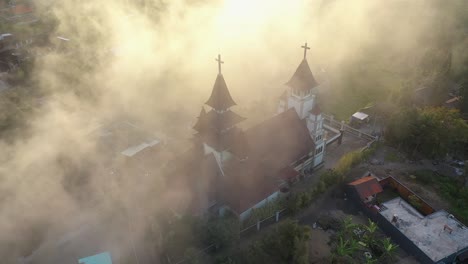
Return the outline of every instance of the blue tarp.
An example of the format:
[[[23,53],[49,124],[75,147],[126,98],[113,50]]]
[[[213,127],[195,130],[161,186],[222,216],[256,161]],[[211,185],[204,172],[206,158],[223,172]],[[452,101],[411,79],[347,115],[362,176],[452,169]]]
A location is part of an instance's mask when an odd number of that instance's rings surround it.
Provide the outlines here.
[[[103,252],[105,253],[102,253],[84,258],[78,260],[78,263],[81,264],[112,264],[112,262],[110,254],[107,252]]]

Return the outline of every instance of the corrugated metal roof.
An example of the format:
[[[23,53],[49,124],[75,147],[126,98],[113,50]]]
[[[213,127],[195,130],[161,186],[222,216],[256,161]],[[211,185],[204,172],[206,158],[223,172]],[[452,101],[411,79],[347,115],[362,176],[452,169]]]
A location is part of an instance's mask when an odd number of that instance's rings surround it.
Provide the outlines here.
[[[355,113],[351,116],[360,120],[364,120],[370,116],[366,114],[361,112],[357,112]]]
[[[105,253],[102,253],[84,258],[78,260],[78,263],[81,264],[112,264],[112,262],[110,254],[107,252],[103,252]]]
[[[377,180],[377,179],[371,176],[369,176],[357,180],[353,182],[349,183],[349,185],[354,186],[361,199],[364,199],[375,194],[382,192],[383,190],[380,184]]]

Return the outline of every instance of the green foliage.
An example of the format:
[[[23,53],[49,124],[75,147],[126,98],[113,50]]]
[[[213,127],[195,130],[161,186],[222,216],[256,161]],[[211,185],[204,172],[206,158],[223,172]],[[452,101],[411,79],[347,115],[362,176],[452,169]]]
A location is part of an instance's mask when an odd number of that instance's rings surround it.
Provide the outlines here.
[[[364,228],[366,231],[365,235],[364,236],[365,243],[368,245],[371,245],[375,243],[375,234],[378,228],[377,224],[369,219],[368,220],[368,225],[365,225]]]
[[[287,220],[279,224],[259,241],[255,242],[248,247],[241,255],[245,256],[237,263],[255,264],[260,263],[285,263],[304,264],[308,263],[308,242],[310,238],[310,228],[307,226],[298,225],[297,221]]]
[[[393,244],[390,239],[391,238],[385,238],[385,239],[381,241],[382,253],[382,254],[379,259],[379,262],[382,263],[394,263],[396,255],[396,251],[398,247],[398,245]]]
[[[199,251],[195,248],[191,247],[187,249],[186,249],[184,254],[185,260],[186,258],[186,263],[191,264],[202,264],[202,263],[199,257]]]
[[[185,215],[179,218],[174,217],[170,220],[167,226],[162,229],[163,233],[162,232],[163,242],[162,240],[164,251],[170,256],[179,256],[181,252],[185,252],[186,248],[195,247],[201,245],[200,239],[202,236],[202,223],[200,219],[187,215]]]
[[[385,156],[385,160],[391,162],[402,162],[404,159],[397,154],[399,153],[396,153],[392,151],[392,152],[387,153]]]
[[[468,125],[460,116],[459,112],[454,109],[441,108],[405,109],[393,115],[389,122],[386,135],[386,139],[396,145],[401,146],[412,153],[418,152],[429,157],[438,157],[443,156],[450,151],[455,151],[461,148],[468,143]]]
[[[415,195],[409,195],[408,198],[409,203],[414,207],[419,210],[421,209],[422,203],[420,199]]]
[[[459,220],[468,225],[468,188],[460,188],[460,183],[456,180],[452,178],[445,176],[437,174],[429,170],[418,170],[411,173],[416,176],[416,181],[420,182],[420,183],[434,187],[439,195],[450,203],[451,207],[450,212],[456,216]]]
[[[277,211],[281,211],[283,209],[287,206],[285,201],[284,198],[279,197],[274,200],[267,203],[263,206],[258,208],[252,209],[251,215],[243,222],[243,226],[246,227],[253,225],[259,220],[262,220],[269,217],[274,216]]]
[[[231,245],[239,240],[240,228],[240,222],[236,217],[232,216],[227,216],[223,217],[215,217],[210,219],[205,225],[204,232],[206,244],[210,245],[214,244],[216,249],[227,247]]]

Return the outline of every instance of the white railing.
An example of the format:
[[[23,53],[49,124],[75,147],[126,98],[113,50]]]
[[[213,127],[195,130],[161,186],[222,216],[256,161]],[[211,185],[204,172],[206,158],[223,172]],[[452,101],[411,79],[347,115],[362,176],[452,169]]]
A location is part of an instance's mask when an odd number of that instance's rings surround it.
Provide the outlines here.
[[[340,122],[334,120],[333,116],[321,113],[324,119],[324,121],[326,121],[330,127],[333,127],[342,130],[360,138],[371,141],[377,140],[377,137],[366,133],[356,129],[344,123],[344,121]]]

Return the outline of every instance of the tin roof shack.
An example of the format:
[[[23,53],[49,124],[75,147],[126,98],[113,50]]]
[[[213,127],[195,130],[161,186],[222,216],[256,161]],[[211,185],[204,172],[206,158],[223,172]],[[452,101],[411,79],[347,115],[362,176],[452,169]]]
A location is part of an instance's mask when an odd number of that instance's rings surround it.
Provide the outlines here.
[[[362,126],[361,125],[369,122],[369,118],[370,119],[368,114],[361,112],[356,112],[351,116],[350,121],[351,126],[358,128]]]
[[[461,254],[468,251],[468,228],[458,221],[454,216],[443,210],[437,211],[429,215],[424,216],[402,198],[398,197],[382,204],[379,214],[388,221],[387,226],[391,226],[395,229],[393,233],[400,233],[409,241],[399,241],[402,246],[408,248],[411,243],[419,249],[423,254],[418,254],[412,250],[408,250],[412,253],[415,253],[422,263],[450,263],[457,261],[456,263],[467,263],[468,259],[463,260]]]

